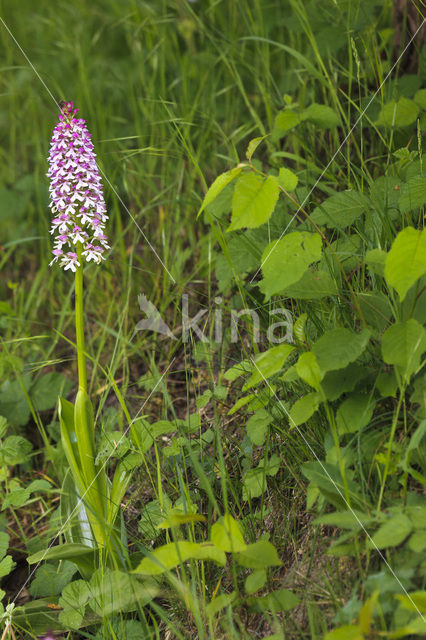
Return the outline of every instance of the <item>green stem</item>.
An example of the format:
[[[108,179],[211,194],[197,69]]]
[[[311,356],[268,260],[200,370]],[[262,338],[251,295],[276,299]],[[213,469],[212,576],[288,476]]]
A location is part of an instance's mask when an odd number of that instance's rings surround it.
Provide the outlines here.
[[[82,253],[82,248],[81,243],[77,243],[77,254],[80,265],[77,269],[75,275],[75,307],[76,329],[77,352],[78,364],[78,369],[79,389],[87,391],[87,372],[85,350],[84,325],[83,304],[83,278]]]
[[[384,493],[385,486],[389,472],[392,451],[392,447],[402,403],[405,396],[405,383],[402,383],[400,387],[400,394],[397,406],[395,411],[388,443],[383,476],[377,507],[377,511],[380,511]]]

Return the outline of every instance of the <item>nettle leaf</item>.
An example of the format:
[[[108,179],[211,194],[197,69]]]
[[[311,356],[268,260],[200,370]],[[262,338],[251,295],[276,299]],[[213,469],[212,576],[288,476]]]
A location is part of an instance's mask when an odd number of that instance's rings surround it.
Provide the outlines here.
[[[273,418],[266,410],[260,409],[252,416],[251,416],[247,422],[246,427],[247,434],[250,440],[254,445],[259,446],[263,445],[267,434],[269,424],[272,422]]]
[[[260,540],[252,544],[247,545],[245,549],[237,554],[236,558],[239,564],[244,567],[252,569],[265,569],[272,566],[281,566],[282,562],[279,558],[276,550],[272,543],[266,540]]]
[[[294,191],[296,188],[298,183],[298,179],[297,175],[287,168],[279,168],[279,174],[278,178],[279,186],[281,187],[286,191]]]
[[[313,123],[320,128],[334,128],[340,124],[340,119],[337,113],[329,106],[313,103],[302,112],[301,116],[303,120],[307,120]]]
[[[416,175],[409,179],[407,183],[403,185],[400,193],[399,206],[401,213],[406,213],[417,209],[425,204],[426,204],[426,177],[420,175]]]
[[[372,537],[372,540],[367,540],[367,547],[372,548],[385,549],[383,548],[395,547],[402,543],[408,536],[411,533],[413,526],[409,518],[404,514],[400,513],[388,519],[377,531]]]
[[[209,188],[204,198],[201,206],[198,212],[197,217],[201,214],[204,209],[210,205],[224,188],[241,173],[243,167],[236,167],[222,174],[217,177]]]
[[[296,299],[305,299],[309,300],[318,299],[338,294],[337,286],[335,282],[330,275],[330,274],[324,271],[309,268],[297,282],[283,289],[282,294],[289,298]]]
[[[398,101],[392,100],[383,106],[376,124],[386,126],[405,127],[415,122],[419,113],[419,107],[415,102],[409,99],[402,97]]]
[[[239,525],[235,519],[229,514],[225,514],[222,518],[221,516],[218,521],[212,526],[211,533],[211,542],[219,549],[226,552],[238,552],[244,550],[247,546],[245,542]]]
[[[291,408],[289,415],[291,426],[298,426],[308,420],[317,410],[321,402],[321,395],[317,392],[311,392],[295,402]]]
[[[251,594],[256,592],[260,590],[265,585],[267,577],[266,569],[259,569],[254,571],[246,578],[245,583],[245,589],[246,593]]]
[[[331,196],[315,209],[311,216],[312,220],[318,224],[334,229],[343,229],[353,224],[369,208],[369,200],[365,195],[357,191],[343,191],[335,194]]]
[[[31,493],[38,491],[44,491],[49,489],[52,487],[48,481],[39,479],[33,481],[25,488],[21,487],[13,490],[5,496],[2,506],[2,510],[3,510],[10,506],[14,506],[19,507],[24,506],[29,499],[30,499]]]
[[[298,605],[300,601],[295,594],[290,591],[285,589],[281,589],[273,592],[265,596],[261,596],[248,598],[247,602],[251,607],[260,612],[267,611],[275,612],[286,611]]]
[[[385,276],[387,283],[391,285],[398,293],[402,302],[414,283],[426,273],[426,228],[421,231],[408,227],[398,233],[387,256],[385,270]]]
[[[368,343],[370,336],[370,332],[364,329],[361,333],[357,334],[345,328],[337,328],[326,332],[313,346],[312,350],[316,356],[320,369],[325,372],[344,368],[349,364],[357,359],[364,351]]]
[[[312,352],[305,352],[299,356],[299,358],[296,367],[297,372],[301,379],[308,383],[313,388],[318,391],[322,380],[324,376],[324,372],[322,372],[318,364],[315,354]]]
[[[257,355],[254,359],[255,364],[252,368],[252,374],[243,387],[242,391],[245,391],[266,380],[277,373],[282,370],[285,361],[294,350],[294,347],[287,344],[284,344],[273,347],[262,353]]]
[[[355,394],[343,401],[338,410],[336,416],[336,421],[339,435],[357,432],[361,430],[368,425],[371,419],[375,405],[375,401],[369,395],[361,394]]]
[[[4,441],[0,443],[0,465],[15,465],[24,463],[28,458],[28,456],[32,449],[32,445],[26,438],[19,436],[8,436]]]
[[[385,363],[395,365],[407,381],[408,381],[413,373],[419,368],[421,355],[426,351],[426,330],[414,319],[412,318],[405,322],[396,323],[389,327],[382,336],[382,353]]]
[[[258,227],[267,221],[273,213],[279,194],[278,179],[274,176],[270,176],[263,178],[253,173],[246,173],[239,178],[235,186],[233,197],[231,223],[227,230],[230,231],[242,228],[254,228]]]
[[[282,291],[288,286],[298,282],[310,265],[320,260],[322,241],[319,235],[306,232],[292,232],[280,239],[272,242],[267,246],[262,256],[262,262],[261,266],[263,279],[259,285],[267,300],[273,295]]]
[[[190,559],[205,560],[212,560],[223,566],[226,564],[225,552],[210,543],[198,543],[187,541],[177,541],[159,547],[153,550],[149,557],[145,557],[134,570],[134,573],[145,575],[159,575],[169,570],[173,569],[180,564]]]
[[[394,176],[391,175],[387,176],[381,176],[372,183],[370,187],[370,201],[373,206],[380,214],[389,216],[391,219],[399,215],[398,202],[399,202],[401,185],[402,185],[401,179]]]

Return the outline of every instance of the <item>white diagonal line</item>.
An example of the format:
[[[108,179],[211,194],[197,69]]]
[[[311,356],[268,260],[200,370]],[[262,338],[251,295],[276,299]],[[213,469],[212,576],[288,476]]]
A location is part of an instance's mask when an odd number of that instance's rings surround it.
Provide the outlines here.
[[[283,237],[293,221],[301,210],[316,187],[322,179],[327,170],[341,150],[349,138],[351,134],[375,98],[382,88],[384,84],[388,79],[395,68],[398,64],[408,48],[426,21],[424,19],[423,21],[409,41],[388,73],[385,77],[380,85],[347,134],[312,187],[288,223],[284,230],[274,244],[251,279],[250,284],[252,283],[274,250],[281,239]]]
[[[154,254],[174,284],[176,281],[169,271],[166,266],[132,214],[119,195],[117,191],[108,178],[102,169],[98,165],[98,168],[103,177],[121,204],[136,226],[151,250]],[[26,60],[54,102],[58,109],[60,108],[57,101],[31,61],[1,16],[0,15],[0,20],[3,25]]]
[[[78,510],[88,492],[91,488],[98,477],[104,470],[106,465],[112,456],[112,452],[103,463],[93,479],[81,497],[79,497],[78,502],[66,520],[62,525],[59,531],[47,547],[42,557],[31,572],[24,584],[22,585],[13,602],[16,602],[22,592],[31,579],[50,549],[59,537],[65,530],[66,526],[73,516]],[[133,419],[131,421],[120,438],[117,443],[117,447],[126,435],[142,410],[170,368],[175,359],[175,356],[169,364],[153,388]]]
[[[260,374],[275,398],[277,402],[283,410],[287,417],[303,440],[337,491],[349,510],[356,520],[379,555],[414,607],[425,623],[426,623],[426,619],[421,612],[388,562],[385,557],[377,546],[359,518],[346,499],[340,488],[331,476],[326,468],[310,444],[289,413],[284,405],[276,394],[272,387],[259,368],[253,358],[250,359],[252,363]]]

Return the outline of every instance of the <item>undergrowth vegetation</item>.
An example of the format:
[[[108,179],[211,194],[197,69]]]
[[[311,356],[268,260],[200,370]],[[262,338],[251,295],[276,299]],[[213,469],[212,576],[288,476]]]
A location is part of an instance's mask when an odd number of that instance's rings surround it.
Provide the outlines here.
[[[426,120],[426,54],[421,3],[355,0],[196,1],[29,3],[1,5],[2,88],[0,107],[1,332],[0,382],[0,566],[3,638],[54,637],[108,639],[323,639],[416,638],[426,636],[426,250],[423,133]],[[47,167],[49,142],[61,99],[74,101],[91,129],[110,219],[105,227],[111,247],[102,265],[84,265],[84,320],[81,283],[51,262]],[[87,358],[87,393],[81,401],[81,359]],[[94,430],[94,442],[83,441],[81,423]],[[74,312],[81,314],[85,343],[75,326]]]

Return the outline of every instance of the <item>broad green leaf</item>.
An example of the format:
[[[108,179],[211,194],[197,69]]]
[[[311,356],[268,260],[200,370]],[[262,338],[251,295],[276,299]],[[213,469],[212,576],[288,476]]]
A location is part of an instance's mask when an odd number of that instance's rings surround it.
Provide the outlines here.
[[[369,525],[374,519],[366,514],[356,510],[346,510],[325,514],[320,516],[314,520],[314,524],[322,524],[326,526],[332,526],[350,530],[358,530]]]
[[[116,613],[121,613],[133,611],[148,604],[159,592],[159,587],[152,582],[140,582],[136,576],[117,570],[112,571],[108,569],[101,568],[94,573],[90,580],[90,598],[88,603],[91,609],[100,617],[106,617]]]
[[[256,498],[261,496],[267,488],[266,475],[265,469],[257,467],[250,469],[243,475],[242,480],[243,486],[242,497],[243,501],[247,501],[250,498]]]
[[[369,206],[369,200],[365,195],[357,191],[344,191],[332,195],[313,211],[311,217],[317,224],[324,225],[332,229],[343,229],[351,225],[367,211]]]
[[[253,154],[259,145],[267,136],[265,135],[266,136],[257,137],[249,141],[249,143],[246,152],[246,157],[248,161],[250,161],[252,157]]]
[[[289,419],[291,427],[298,426],[306,422],[317,410],[321,402],[321,395],[317,392],[311,392],[296,401],[291,408],[289,415]]]
[[[329,632],[324,636],[323,640],[366,640],[359,626],[357,625],[345,625],[334,630]]]
[[[36,564],[44,560],[71,560],[71,561],[80,556],[93,555],[94,551],[93,548],[85,545],[73,543],[60,544],[62,545],[53,546],[45,550],[42,550],[26,558],[29,564]]]
[[[158,529],[167,529],[179,526],[190,523],[205,522],[206,520],[205,516],[200,514],[182,513],[170,513],[167,518],[158,524]]]
[[[242,167],[236,167],[222,174],[217,177],[209,188],[204,198],[201,206],[198,212],[197,219],[204,209],[211,204],[223,189],[242,172]]]
[[[368,343],[370,336],[370,332],[364,329],[361,333],[357,334],[345,328],[337,328],[328,331],[313,345],[312,350],[316,356],[318,364],[321,370],[325,372],[342,369],[355,360],[363,353]]]
[[[231,223],[227,230],[230,231],[242,228],[254,228],[258,227],[267,221],[273,213],[279,194],[278,179],[274,176],[270,176],[263,178],[253,173],[246,173],[239,178],[235,186],[233,197]]]
[[[286,132],[296,126],[301,122],[301,118],[299,114],[294,111],[288,109],[284,109],[277,114],[274,125],[273,132],[273,139],[279,139]]]
[[[70,583],[64,588],[58,604],[63,608],[59,615],[59,621],[66,627],[70,627],[74,629],[78,629],[83,621],[86,606],[90,598],[90,591],[89,584],[81,579]]]
[[[247,434],[251,442],[256,446],[260,446],[264,443],[268,429],[269,424],[272,422],[272,416],[265,410],[260,408],[254,415],[250,417],[246,425]]]
[[[401,213],[406,213],[417,209],[425,204],[426,204],[426,176],[416,175],[409,179],[407,183],[403,185],[400,193],[399,206]]]
[[[321,259],[321,249],[322,241],[319,235],[306,232],[292,232],[280,239],[272,242],[267,246],[262,256],[261,264],[263,279],[259,285],[267,300],[273,295],[282,291],[299,280],[311,264]]]
[[[252,362],[248,359],[246,359],[233,366],[225,372],[224,377],[226,380],[232,382],[242,375],[251,372],[252,368]]]
[[[240,408],[248,404],[256,399],[256,395],[253,393],[242,397],[237,400],[237,401],[231,408],[228,412],[228,415],[232,415],[237,412]]]
[[[368,548],[374,548],[383,549],[397,546],[405,540],[412,531],[412,524],[409,518],[401,513],[390,518],[382,525],[367,542]]]
[[[254,364],[252,368],[252,374],[243,387],[241,391],[245,391],[263,382],[280,371],[282,370],[284,363],[290,354],[294,351],[294,347],[288,344],[284,344],[273,347],[262,353],[257,355],[254,359]]]
[[[206,605],[205,610],[206,613],[210,618],[214,616],[220,611],[231,604],[237,598],[237,594],[234,590],[232,593],[228,594],[224,593],[217,596],[208,604]]]
[[[61,594],[65,586],[71,581],[77,570],[77,566],[72,562],[65,560],[58,566],[51,563],[45,563],[38,568],[34,578],[31,583],[29,591],[33,597],[52,597]]]
[[[353,390],[358,382],[367,374],[365,367],[355,363],[354,363],[347,366],[346,368],[327,372],[321,383],[322,390],[328,400],[333,401],[339,398],[342,394]]]
[[[296,369],[299,376],[313,388],[318,391],[322,380],[324,376],[324,374],[319,367],[315,354],[311,352],[306,352],[300,355],[296,365]]]
[[[261,589],[265,585],[267,577],[266,570],[264,569],[257,569],[248,576],[245,581],[245,589],[246,593],[250,594],[255,593]]]
[[[314,461],[303,463],[302,469],[303,474],[320,489],[322,495],[333,505],[340,510],[347,509],[347,505],[345,497],[345,489],[339,468],[335,465],[326,462]],[[365,508],[364,500],[358,494],[359,487],[354,481],[347,477],[348,490],[352,508],[360,509],[361,510]]]
[[[227,552],[236,552],[245,549],[247,545],[245,544],[243,536],[237,521],[229,514],[225,514],[212,526],[211,533],[211,541],[217,548]]]
[[[407,227],[397,235],[387,256],[385,268],[385,276],[386,280],[398,293],[402,302],[412,285],[426,273],[426,229],[421,230],[416,230],[411,227]]]
[[[401,374],[408,381],[413,373],[419,368],[421,356],[426,350],[426,331],[417,321],[412,318],[405,322],[393,324],[386,330],[382,337],[382,353],[384,361],[397,367]]]
[[[251,597],[247,599],[248,605],[259,611],[269,611],[274,612],[286,611],[293,608],[299,604],[300,600],[295,594],[290,591],[285,589],[281,589],[270,593],[268,595],[264,596]]]
[[[348,398],[340,405],[336,415],[336,422],[339,434],[352,433],[360,431],[369,424],[374,410],[375,402],[369,395],[357,393],[352,395]]]
[[[309,300],[318,299],[338,294],[335,282],[328,273],[320,270],[309,268],[297,282],[285,288],[282,292],[283,295],[289,298],[298,299],[305,299]]]
[[[226,561],[225,555],[223,551],[210,543],[199,544],[194,542],[184,541],[180,541],[167,544],[154,549],[149,557],[145,557],[134,570],[134,573],[145,575],[159,575],[174,568],[180,564],[190,559],[208,560],[212,560],[221,565],[225,565]]]
[[[398,382],[395,376],[394,372],[390,373],[380,373],[377,378],[376,385],[382,397],[396,397],[396,393],[398,388]]]
[[[25,437],[12,435],[6,437],[3,442],[0,443],[0,465],[14,465],[21,464],[27,461],[29,454],[32,449],[32,445]]]
[[[409,99],[402,97],[398,101],[392,100],[383,106],[378,119],[377,124],[387,126],[404,127],[414,123],[419,113],[419,108],[415,102]]]
[[[370,271],[375,274],[383,277],[385,272],[385,268],[387,253],[379,248],[368,251],[365,256],[365,261]]]
[[[406,595],[400,594],[394,595],[401,603],[404,608],[409,610],[418,612],[419,610],[421,614],[426,614],[426,591],[418,590],[420,591],[411,592]]]
[[[2,509],[3,510],[10,506],[21,507],[25,505],[33,492],[40,491],[45,491],[51,489],[50,483],[45,480],[40,479],[32,481],[28,486],[14,489],[7,494],[3,500]]]
[[[245,549],[237,554],[237,560],[240,565],[252,569],[265,569],[271,566],[281,566],[282,563],[278,556],[276,549],[269,541],[264,540],[260,540],[252,544],[247,545]]]
[[[52,409],[56,405],[59,395],[66,396],[70,390],[72,385],[71,381],[66,378],[62,375],[56,372],[49,372],[41,377],[31,388],[30,392],[30,396],[36,410],[41,411]]]
[[[421,89],[416,92],[414,96],[414,100],[419,107],[423,110],[426,110],[426,89]]]
[[[363,292],[356,294],[361,310],[367,324],[373,328],[378,329],[381,333],[388,326],[393,313],[393,311],[390,298],[381,291],[376,291],[374,292]]]
[[[280,168],[279,171],[278,181],[280,186],[286,191],[293,191],[296,189],[298,182],[298,178],[296,174],[292,171],[287,168]]]
[[[313,123],[320,128],[334,128],[340,124],[340,119],[336,112],[330,106],[313,103],[302,112],[301,116],[303,120],[307,120]]]

